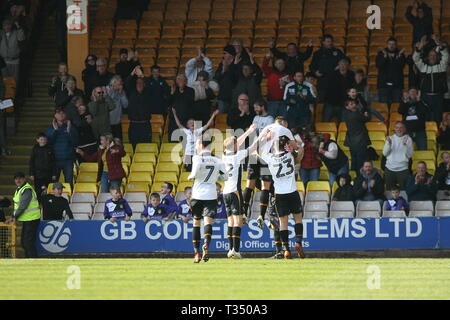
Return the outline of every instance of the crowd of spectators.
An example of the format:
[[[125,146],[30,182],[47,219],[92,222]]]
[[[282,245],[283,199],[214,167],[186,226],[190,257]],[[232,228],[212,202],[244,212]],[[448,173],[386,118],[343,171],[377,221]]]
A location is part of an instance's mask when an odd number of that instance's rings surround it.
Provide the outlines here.
[[[222,114],[227,114],[227,126],[243,133],[256,121],[265,121],[281,116],[287,119],[289,129],[300,134],[304,152],[299,175],[304,183],[319,180],[321,166],[326,165],[332,187],[335,181],[339,187],[336,198],[359,200],[385,200],[384,191],[399,188],[406,191],[413,199],[435,199],[437,186],[448,186],[444,172],[449,164],[440,166],[439,177],[434,178],[427,173],[426,163],[419,163],[416,168],[411,168],[414,143],[417,150],[427,150],[426,121],[435,121],[439,128],[438,142],[442,149],[450,149],[450,115],[441,123],[443,111],[448,111],[450,72],[448,64],[448,44],[433,33],[431,9],[424,3],[415,1],[416,8],[408,8],[406,16],[414,28],[413,54],[409,57],[405,56],[406,49],[398,48],[396,38],[387,38],[386,47],[380,50],[376,58],[378,98],[369,93],[367,77],[362,69],[353,70],[351,59],[335,46],[333,35],[325,34],[318,49],[309,43],[305,49],[299,49],[295,43],[289,43],[285,49],[276,48],[272,42],[267,44],[267,52],[261,66],[256,62],[251,50],[244,47],[242,39],[235,39],[223,49],[223,58],[214,71],[213,63],[203,48],[198,48],[198,54],[187,61],[182,73],[177,75],[172,84],[160,74],[160,66],[154,65],[147,70],[140,64],[138,51],[121,49],[113,72],[108,69],[108,61],[92,54],[86,56],[80,89],[65,63],[61,63],[49,86],[49,94],[55,101],[55,119],[44,135],[40,134],[30,163],[35,163],[32,173],[39,189],[50,180],[57,180],[62,170],[66,182],[73,183],[73,161],[98,161],[102,193],[117,185],[125,175],[119,161],[125,154],[121,142],[123,129],[121,123],[122,115],[127,114],[129,119],[128,138],[134,149],[138,143],[152,142],[151,116],[155,114],[168,116],[169,141],[178,141],[173,132],[181,127],[187,139],[194,134],[192,121],[201,121],[205,127],[209,127],[215,107]],[[388,136],[382,153],[386,161],[382,168],[374,168],[369,149],[372,142],[365,124],[372,120],[388,122],[381,113],[370,105],[377,101],[390,104],[399,103],[398,113],[403,119],[396,123],[393,136]],[[315,133],[314,122],[345,122],[348,129],[344,145],[350,149],[351,167],[347,155],[330,136]],[[19,42],[22,33],[18,19],[11,24],[5,19],[2,39]],[[48,170],[40,168],[36,159],[40,157],[48,157],[54,164]],[[15,60],[7,56],[4,72],[13,73]],[[315,118],[317,104],[323,105],[322,119]],[[349,170],[356,172],[354,183],[350,185]],[[404,76],[409,76],[409,88],[404,92]],[[411,62],[410,75],[404,73],[405,65]],[[263,75],[266,79],[267,90],[262,90]],[[304,63],[312,56],[308,71]],[[52,147],[48,148],[45,136]],[[266,101],[262,92],[267,92]]]

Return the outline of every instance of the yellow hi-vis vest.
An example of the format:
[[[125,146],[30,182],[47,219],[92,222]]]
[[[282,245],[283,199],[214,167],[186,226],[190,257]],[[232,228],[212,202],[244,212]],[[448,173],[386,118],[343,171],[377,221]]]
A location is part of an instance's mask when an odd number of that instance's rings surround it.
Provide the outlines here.
[[[23,193],[26,189],[30,189],[32,193],[32,198],[29,204],[27,209],[19,216],[18,221],[31,221],[35,220],[40,219],[41,214],[38,200],[36,194],[34,190],[30,184],[26,183],[26,184],[16,191],[13,198],[14,206],[14,214],[19,207],[20,199]]]

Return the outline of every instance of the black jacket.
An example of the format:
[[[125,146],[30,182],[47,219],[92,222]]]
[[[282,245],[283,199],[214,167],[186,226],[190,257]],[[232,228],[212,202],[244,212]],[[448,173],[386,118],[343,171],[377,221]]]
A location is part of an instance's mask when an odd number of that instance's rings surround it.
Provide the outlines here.
[[[450,126],[447,126],[446,130],[444,132],[441,128],[439,131],[439,136],[437,137],[437,141],[440,145],[441,146],[441,150],[450,150]]]
[[[433,179],[433,183],[437,184],[438,188],[438,190],[450,190],[450,184],[445,183],[450,177],[450,170],[447,169],[447,165],[445,163],[441,163],[438,167],[436,171],[435,175]]]
[[[433,34],[433,22],[432,9],[422,2],[421,7],[424,12],[424,17],[421,19],[417,17],[412,15],[413,6],[407,6],[407,10],[405,15],[407,20],[413,25],[413,43],[419,42],[423,35],[430,36]]]
[[[286,52],[279,51],[276,47],[271,48],[271,51],[276,59],[283,59],[286,63],[286,67],[285,72],[293,76],[297,71],[304,72],[304,62],[309,59],[312,54],[313,48],[312,46],[308,46],[305,52],[301,52],[300,50],[297,50],[297,55],[292,57],[288,56]]]
[[[218,96],[218,100],[220,100],[230,104],[235,101],[232,101],[232,91],[238,81],[239,75],[238,67],[235,64],[231,64],[226,71],[222,74],[223,67],[223,63],[220,63],[217,70],[215,74],[215,79],[219,83],[220,91]]]
[[[136,89],[136,76],[128,76],[126,83],[126,89],[128,97],[128,117],[130,121],[150,121],[151,117],[151,108],[150,104],[151,98],[151,91],[146,85],[143,90],[140,94]]]
[[[182,94],[177,86],[174,94],[169,96],[169,100],[168,102],[169,106],[175,108],[178,117],[181,123],[185,124],[190,117],[192,117],[194,105],[195,93],[192,88],[185,86]]]
[[[330,82],[328,88],[329,90],[326,91],[325,102],[336,106],[340,106],[344,107],[345,100],[347,99],[347,89],[354,88],[355,84],[355,76],[354,72],[350,70],[343,76],[338,70],[333,72],[330,76]]]
[[[376,59],[376,66],[378,70],[377,88],[393,88],[404,89],[404,75],[403,70],[406,62],[406,58],[403,54],[399,55],[400,51],[398,49],[394,52],[394,56],[385,58],[382,51],[378,52]],[[387,48],[384,50],[388,51]]]
[[[406,128],[408,132],[417,132],[425,130],[425,124],[427,117],[428,112],[430,112],[429,108],[421,101],[411,101],[407,103],[402,101],[398,110],[398,111],[403,117],[402,119],[405,124]]]
[[[336,178],[336,182],[339,184],[340,179],[343,178],[347,181],[346,182],[343,186],[339,186],[338,188],[333,195],[333,201],[353,201],[355,200],[355,196],[353,187],[351,183],[351,178],[349,174],[344,174],[342,175],[338,175]]]
[[[360,200],[366,196],[369,191],[369,187],[366,189],[363,188],[363,182],[365,182],[369,185],[371,180],[375,180],[375,184],[371,191],[376,200],[385,200],[384,191],[384,181],[377,169],[374,168],[370,176],[367,176],[365,172],[361,168],[359,175],[355,178],[353,187],[354,191],[355,199]]]
[[[434,179],[431,183],[428,183],[428,180],[434,177],[430,174],[426,173],[425,182],[416,184],[415,182],[416,174],[411,175],[408,179],[406,187],[406,191],[408,196],[408,202],[415,201],[435,201],[438,188],[436,183],[434,183]]]
[[[65,88],[65,89],[56,93],[55,100],[55,106],[58,107],[63,107],[63,108],[70,103],[72,99],[76,96],[79,96],[84,97],[84,95],[83,91],[77,88],[74,91],[70,96],[67,88]]]
[[[130,75],[133,70],[138,64],[136,61],[119,61],[115,66],[115,73],[121,76],[123,78],[121,79],[125,79]]]
[[[248,127],[249,128],[253,121],[254,116],[251,112],[247,115],[248,114],[244,114],[242,117],[240,116],[241,112],[238,108],[232,108],[229,112],[227,120],[227,124],[234,130],[241,129],[245,131]]]
[[[56,169],[55,158],[52,147],[48,145],[41,147],[37,144],[33,148],[31,154],[29,162],[29,170],[30,176],[34,176],[36,178],[46,178],[56,176]]]
[[[330,81],[330,77],[341,59],[346,58],[348,59],[342,51],[336,48],[332,48],[328,49],[322,47],[314,53],[310,67],[310,71],[314,73],[319,70],[323,75],[322,77],[318,79],[318,89],[327,89]]]
[[[170,88],[164,78],[160,77],[157,79],[151,77],[145,79],[146,83],[146,87],[150,90],[150,94],[151,98],[150,102],[151,114],[161,114],[165,116],[167,113],[167,106],[168,98],[170,94]]]
[[[365,123],[370,120],[370,115],[367,117],[359,111],[349,112],[346,119],[346,123],[348,130],[346,136],[344,145],[350,148],[359,148],[366,147],[371,144],[371,143]]]

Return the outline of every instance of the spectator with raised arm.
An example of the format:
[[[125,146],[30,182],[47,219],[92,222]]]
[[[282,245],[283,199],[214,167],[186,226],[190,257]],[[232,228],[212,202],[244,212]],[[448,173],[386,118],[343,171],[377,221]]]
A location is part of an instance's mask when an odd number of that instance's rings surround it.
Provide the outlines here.
[[[91,125],[95,136],[98,138],[102,135],[111,133],[110,112],[114,110],[116,106],[113,100],[107,94],[106,88],[98,86],[93,89],[91,98],[91,102],[88,104],[88,108],[93,117]]]
[[[47,130],[46,135],[53,148],[53,152],[55,156],[56,180],[59,180],[59,175],[63,170],[66,183],[73,183],[73,165],[75,158],[75,147],[78,143],[78,133],[76,129],[67,118],[65,112],[59,108],[55,112],[52,124]]]
[[[209,79],[209,75],[206,71],[202,71],[198,73],[197,80],[189,85],[194,91],[194,101],[192,113],[193,118],[197,121],[201,121],[203,123],[207,122],[211,114],[211,102],[214,98],[216,93],[218,93],[219,89],[217,82]]]
[[[129,52],[127,49],[123,48],[119,50],[120,60],[115,66],[115,73],[121,77],[122,79],[126,79],[128,76],[139,63],[138,59],[137,52],[133,51]]]
[[[346,136],[344,143],[345,146],[349,147],[351,155],[351,160],[352,164],[351,169],[357,172],[360,170],[363,164],[366,159],[367,153],[367,148],[371,143],[365,123],[369,121],[371,116],[366,112],[362,113],[357,110],[356,102],[352,100],[348,100],[345,104],[346,109],[348,112],[345,119],[347,127],[347,131]]]
[[[173,84],[171,88],[171,92],[169,98],[169,104],[170,108],[174,108],[181,123],[186,123],[188,119],[192,117],[194,105],[195,97],[195,90],[187,86],[187,79],[185,74],[179,74],[176,78],[175,84]],[[169,141],[175,142],[176,141],[172,136],[173,131],[176,130],[177,126],[174,118],[171,112],[169,120]]]
[[[150,120],[151,118],[151,100],[152,102],[151,90],[147,85],[141,67],[137,66],[126,80],[126,89],[128,96],[128,117],[130,121],[130,125],[128,131],[129,140],[135,150],[137,143],[150,143],[151,141],[152,132]]]
[[[71,76],[68,76],[66,80],[65,87],[62,91],[58,91],[56,94],[55,99],[55,106],[59,108],[66,108],[66,107],[72,100],[73,99],[78,96],[82,97],[84,96],[84,92],[80,89],[77,88],[77,84],[75,78]]]
[[[122,127],[121,123],[123,111],[128,108],[128,99],[125,92],[122,78],[118,75],[115,75],[111,80],[110,84],[107,88],[106,91],[109,97],[113,100],[116,107],[109,113],[111,128],[111,132],[113,136],[122,140]]]
[[[121,160],[126,154],[122,146],[119,141],[114,139],[112,135],[105,135],[100,137],[100,143],[98,151],[93,154],[88,154],[77,148],[76,152],[80,154],[86,162],[98,162],[98,172],[97,181],[100,182],[102,193],[107,193],[111,186],[120,186],[122,180],[126,175],[122,165]]]
[[[427,150],[426,120],[427,115],[430,111],[428,107],[425,103],[421,101],[420,94],[417,89],[411,88],[409,91],[404,93],[398,112],[401,114],[408,134],[416,144],[418,150]]]
[[[441,42],[437,36],[432,36],[437,45],[435,49],[430,50],[426,58],[421,57],[421,52],[424,47],[425,43],[424,39],[417,43],[415,49],[413,56],[413,60],[421,76],[420,88],[422,100],[429,106],[431,110],[429,120],[434,121],[439,125],[442,119],[443,105],[444,94],[448,92],[447,81],[447,71],[449,60],[449,55],[447,45],[446,43]]]
[[[58,93],[63,91],[66,87],[66,82],[69,77],[71,77],[72,76],[68,74],[68,67],[66,63],[65,62],[61,62],[58,66],[58,74],[56,75],[52,78],[52,82],[48,89],[48,94],[54,99]]]
[[[397,40],[392,37],[387,40],[387,45],[383,50],[379,51],[376,57],[376,66],[378,70],[377,83],[378,94],[379,102],[388,103],[388,104],[400,102],[403,88],[404,86],[404,72],[403,72],[406,61],[404,53],[405,49],[399,50],[397,46]]]
[[[318,80],[319,102],[323,101],[329,87],[331,77],[339,63],[342,59],[346,58],[348,59],[342,51],[334,47],[334,40],[333,36],[329,34],[324,34],[322,41],[322,46],[318,50],[314,52],[312,60],[310,67],[310,71],[314,73]]]
[[[285,86],[290,82],[290,78],[286,70],[286,62],[281,58],[276,58],[273,64],[273,69],[269,65],[272,56],[270,51],[265,57],[263,61],[263,70],[264,74],[267,79],[267,90],[268,110],[269,114],[273,117],[282,116],[286,116],[286,104],[283,98],[285,90]]]
[[[328,170],[330,187],[332,188],[335,181],[337,181],[337,176],[348,174],[349,170],[349,159],[343,151],[334,140],[331,140],[330,134],[326,133],[321,140],[318,151],[320,158],[327,168]]]
[[[149,93],[152,98],[151,98],[149,102],[151,114],[159,114],[165,117],[167,113],[168,100],[170,93],[170,88],[166,81],[160,74],[160,66],[154,65],[150,68],[151,72],[149,77],[145,79],[146,83],[146,87],[149,89]]]
[[[424,1],[420,0],[414,0],[412,5],[408,6],[407,10],[405,15],[407,20],[412,24],[413,28],[413,44],[419,41],[423,36],[430,37],[433,33],[433,19],[432,10]],[[413,9],[417,10],[416,11],[416,15],[413,15]]]
[[[235,103],[239,95],[243,93],[247,94],[249,98],[249,104],[252,105],[259,99],[262,97],[261,87],[260,87],[262,79],[263,74],[261,69],[255,62],[253,58],[253,53],[246,51],[251,63],[246,63],[242,64],[237,82],[232,92],[232,98]]]
[[[392,190],[393,187],[398,186],[403,190],[405,190],[406,185],[409,175],[410,175],[409,164],[413,154],[413,141],[406,133],[406,128],[403,122],[397,121],[394,126],[394,135],[386,137],[386,141],[383,150],[383,154],[386,159],[385,178],[387,190]]]
[[[313,48],[312,41],[309,41],[305,51],[303,52],[298,48],[297,44],[293,43],[289,43],[286,47],[286,52],[282,52],[276,48],[273,41],[270,44],[270,50],[273,55],[277,60],[281,59],[285,61],[286,67],[286,73],[293,76],[297,71],[304,73],[304,62],[310,58],[313,52]]]
[[[420,161],[417,164],[416,173],[410,176],[407,183],[406,190],[408,197],[408,201],[436,201],[436,194],[438,190],[437,185],[433,180],[433,176],[427,172],[427,167],[426,162]]]
[[[212,62],[205,54],[203,48],[198,48],[198,56],[191,59],[186,62],[185,69],[185,73],[189,86],[196,81],[200,72],[205,72],[208,74],[208,78],[214,78],[214,70]]]
[[[234,61],[236,54],[235,48],[231,45],[229,45],[224,47],[224,52],[223,59],[215,73],[215,80],[218,82],[220,89],[218,97],[218,108],[221,113],[227,113],[231,109],[232,103],[232,91],[237,81],[239,75],[238,68]]]

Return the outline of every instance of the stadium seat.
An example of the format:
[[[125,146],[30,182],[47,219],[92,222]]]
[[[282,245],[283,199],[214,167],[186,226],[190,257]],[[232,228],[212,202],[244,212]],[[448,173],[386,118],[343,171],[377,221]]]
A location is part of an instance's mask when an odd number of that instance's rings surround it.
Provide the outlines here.
[[[161,145],[161,149],[160,152],[163,153],[172,153],[172,152],[176,153],[181,154],[183,147],[181,143],[164,143]]]
[[[98,163],[96,162],[82,162],[80,165],[79,170],[85,172],[98,172]]]
[[[381,213],[381,207],[379,202],[377,201],[358,201],[356,211],[358,219],[359,218],[379,218]]]
[[[73,193],[72,197],[71,198],[71,203],[91,203],[89,204],[95,203],[95,195],[92,193]]]
[[[145,182],[150,184],[152,180],[152,176],[150,172],[133,172],[132,174],[131,172],[127,179],[129,183],[138,182]]]
[[[132,192],[130,193],[125,193],[124,198],[125,199],[130,203],[131,202],[136,202],[147,203],[147,198],[146,193],[142,192]]]
[[[82,213],[73,213],[74,220],[78,221],[91,220],[90,217],[90,215]]]
[[[411,201],[410,204],[410,211],[409,216],[413,216],[417,215],[424,216],[433,216],[434,212],[433,202],[431,201]]]
[[[97,172],[82,172],[80,171],[76,178],[76,182],[79,183],[83,182],[88,183],[96,183],[97,181]]]
[[[158,153],[158,145],[155,143],[138,143],[136,146],[135,153]]]
[[[90,217],[92,213],[92,204],[90,203],[72,203],[70,204],[69,205],[71,210],[73,214],[84,214]]]
[[[145,163],[139,162],[137,163],[132,163],[130,167],[130,173],[137,172],[148,172],[153,174],[154,172],[154,167],[153,163]]]
[[[141,214],[144,209],[144,203],[140,202],[133,202],[129,203],[129,204],[133,214]]]
[[[184,192],[182,191],[178,191],[175,196],[175,200],[178,205],[181,201],[182,201],[186,199],[184,195]]]
[[[94,212],[91,218],[91,220],[102,221],[100,220],[105,220],[103,212],[95,212],[95,208],[94,211]],[[101,209],[100,206],[99,208]]]
[[[328,204],[330,201],[330,194],[326,191],[310,191],[306,193],[305,203],[312,202],[324,202]]]
[[[108,200],[112,198],[111,197],[110,193],[100,193],[97,195],[96,202],[99,203],[104,203]]]
[[[135,153],[133,157],[133,163],[154,163],[156,162],[155,158],[155,154],[151,153]]]
[[[385,218],[405,218],[406,216],[406,214],[404,210],[383,210],[383,214],[382,217]]]
[[[179,192],[183,192],[186,187],[192,187],[193,182],[182,182],[177,185],[177,191]],[[245,186],[244,187],[245,189]]]
[[[179,166],[177,163],[167,162],[159,162],[156,167],[156,174],[159,174],[159,172],[173,172],[177,174],[178,176],[179,170]]]
[[[331,193],[329,181],[309,181],[306,189],[306,193],[308,193],[312,191],[325,191],[329,194]]]
[[[179,165],[182,163],[182,159],[180,155],[177,153],[169,153],[161,152],[158,158],[158,165],[161,163],[170,163]]]
[[[426,211],[417,210],[413,211],[410,211],[409,216],[410,217],[433,217],[433,215],[431,211]]]
[[[450,201],[437,201],[436,204],[436,216],[439,217],[446,217],[450,216]]]
[[[367,130],[370,132],[382,132],[386,135],[387,133],[387,129],[386,125],[382,122],[367,122],[366,125]]]
[[[74,192],[81,193],[92,193],[95,195],[97,195],[98,191],[97,184],[95,183],[76,183],[74,186]]]
[[[125,189],[126,192],[143,192],[147,194],[149,193],[149,187],[148,183],[138,182],[134,182],[132,183],[128,183]]]
[[[330,207],[330,218],[353,218],[355,214],[355,210],[354,203],[351,201],[332,201]]]
[[[163,181],[167,181],[175,184],[178,182],[178,178],[177,173],[171,172],[158,172],[158,174],[155,174],[154,181],[155,184],[165,182]]]
[[[413,154],[413,160],[419,161],[420,160],[431,160],[435,161],[436,159],[435,153],[433,151],[429,150],[415,150]]]
[[[306,202],[304,209],[304,218],[315,219],[326,219],[328,216],[328,206],[326,202]]]

